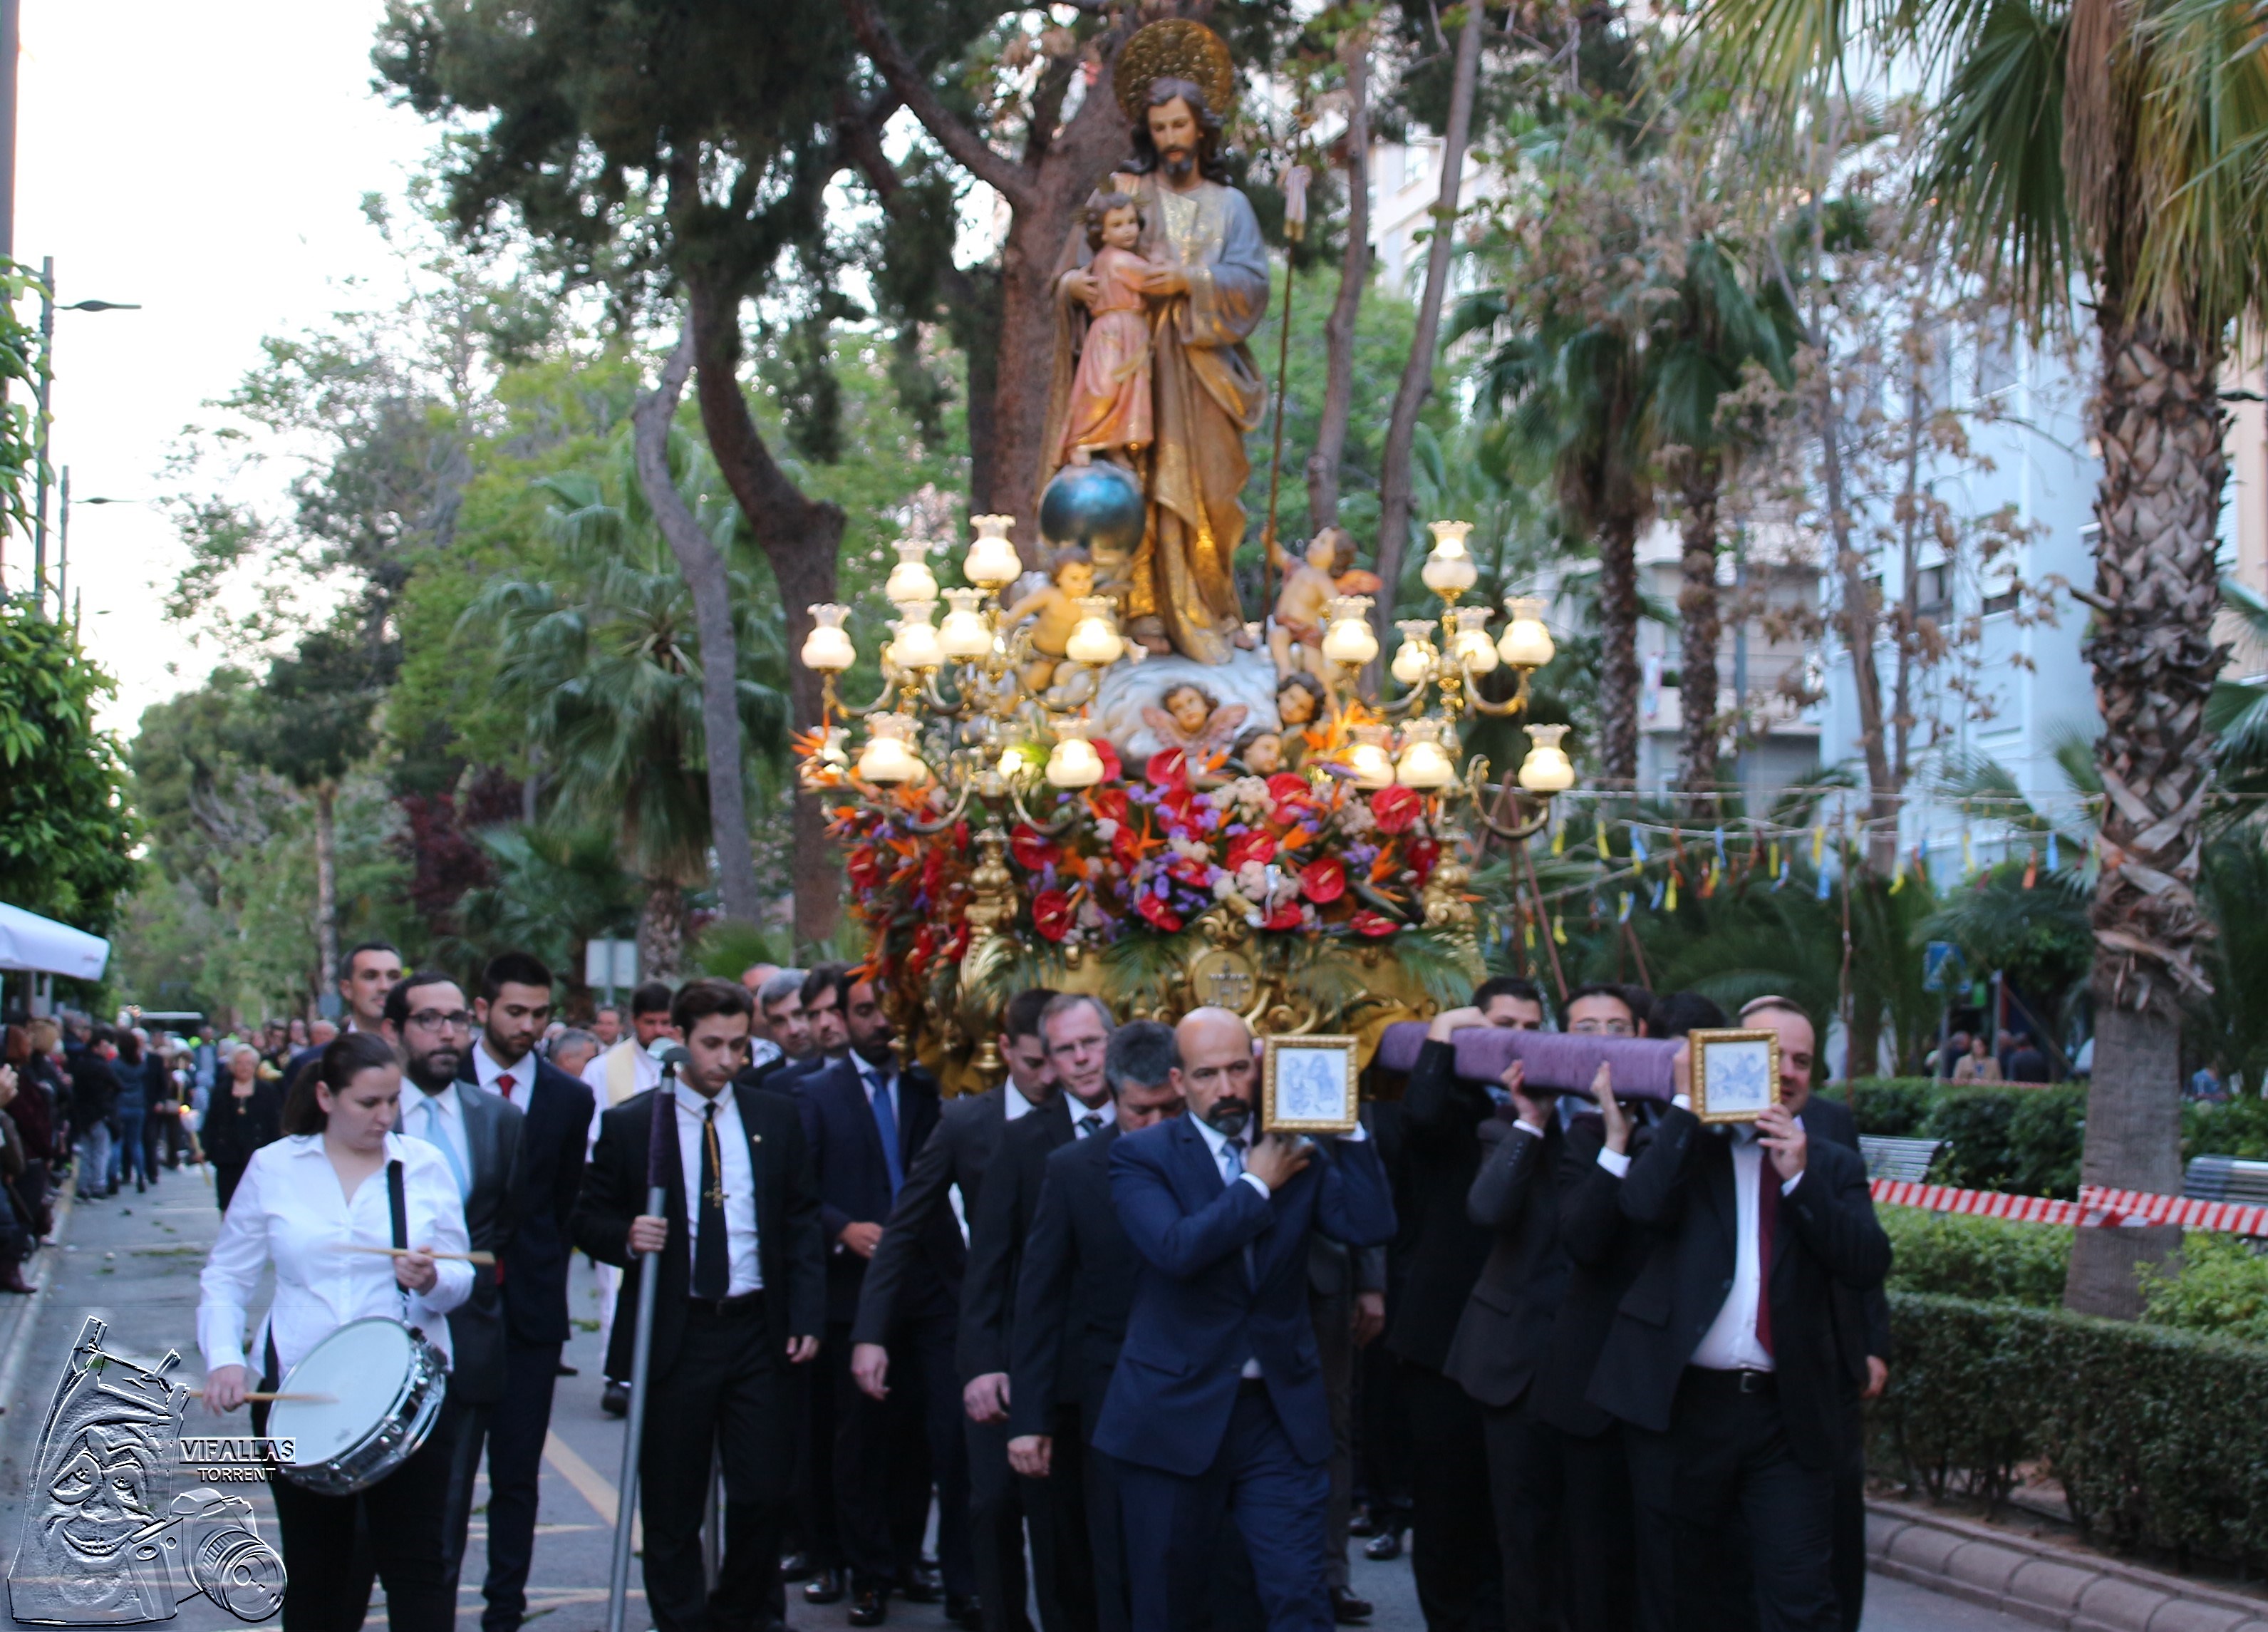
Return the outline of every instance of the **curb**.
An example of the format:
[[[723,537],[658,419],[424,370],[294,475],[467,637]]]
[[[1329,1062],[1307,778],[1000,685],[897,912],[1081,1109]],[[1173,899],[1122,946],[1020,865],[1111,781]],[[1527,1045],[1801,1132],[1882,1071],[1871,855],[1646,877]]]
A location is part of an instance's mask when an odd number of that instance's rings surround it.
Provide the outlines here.
[[[1867,1503],[1867,1539],[1869,1568],[1878,1573],[2063,1632],[2268,1632],[2268,1600],[2212,1586],[1911,1503],[1871,1498]]]
[[[16,1322],[5,1342],[4,1355],[0,1355],[0,1410],[19,1396],[17,1385],[36,1326],[60,1265],[52,1261],[41,1268],[36,1290],[18,1303]],[[43,1242],[43,1250],[55,1254],[59,1259],[76,1198],[76,1172],[70,1185],[60,1190],[55,1198],[53,1228]]]

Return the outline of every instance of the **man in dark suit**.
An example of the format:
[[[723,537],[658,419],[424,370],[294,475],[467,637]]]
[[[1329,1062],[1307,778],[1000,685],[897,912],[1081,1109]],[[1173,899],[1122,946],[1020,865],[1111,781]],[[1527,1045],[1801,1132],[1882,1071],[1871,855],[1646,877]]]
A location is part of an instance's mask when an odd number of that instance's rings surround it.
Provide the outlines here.
[[[1499,1632],[1501,1576],[1481,1408],[1445,1371],[1448,1349],[1494,1240],[1469,1214],[1465,1201],[1484,1158],[1478,1129],[1495,1109],[1487,1088],[1456,1078],[1451,1039],[1456,1030],[1480,1024],[1535,1030],[1542,1019],[1541,998],[1530,982],[1502,976],[1476,988],[1473,1006],[1436,1015],[1409,1078],[1399,1111],[1407,1193],[1418,1210],[1396,1257],[1407,1266],[1385,1342],[1399,1361],[1409,1423],[1413,1578],[1430,1632]]]
[[[919,1561],[932,1476],[940,1498],[939,1556],[947,1592],[966,1605],[976,1590],[968,1535],[966,1456],[952,1351],[966,1245],[949,1211],[933,1217],[917,1237],[923,1274],[907,1275],[895,1301],[888,1345],[899,1385],[880,1400],[860,1390],[851,1374],[850,1357],[864,1281],[909,1171],[940,1119],[937,1084],[919,1067],[900,1067],[893,1047],[894,1031],[870,981],[848,982],[837,998],[850,1038],[847,1056],[800,1079],[799,1101],[820,1193],[822,1230],[828,1242],[828,1336],[835,1416],[831,1468],[814,1459],[814,1499],[832,1503],[841,1560],[821,1558],[821,1566],[846,1564],[850,1573],[850,1625],[881,1625],[892,1591],[915,1601],[935,1601]],[[813,1602],[828,1602],[841,1588],[823,1573],[805,1589]],[[918,1447],[926,1437],[932,1471],[920,1473]],[[831,1473],[831,1492],[820,1488],[821,1471]]]
[[[639,1275],[658,1273],[647,1405],[657,1411],[640,1447],[647,1610],[658,1632],[706,1632],[711,1626],[776,1626],[783,1620],[778,1546],[796,1429],[794,1372],[816,1354],[826,1298],[818,1204],[799,1117],[779,1097],[727,1084],[746,1060],[752,1002],[738,984],[702,978],[678,991],[672,1009],[687,1055],[675,1081],[607,1111],[572,1222],[575,1245],[623,1269],[626,1307],[636,1308]],[[701,1535],[716,1453],[724,1473],[724,1566],[712,1597],[705,1588]],[[633,1321],[615,1323],[608,1371],[630,1376]],[[655,1140],[666,1206],[659,1217],[645,1213]]]
[[[406,1095],[400,1111],[402,1132],[437,1146],[457,1182],[472,1250],[502,1254],[513,1234],[513,1178],[526,1120],[520,1108],[458,1078],[471,1040],[472,1016],[459,986],[444,975],[420,971],[407,977],[387,992],[381,1010],[380,1030],[404,1055],[406,1077],[416,1092]],[[447,1537],[453,1593],[468,1536],[473,1488],[490,1417],[507,1392],[507,1337],[502,1290],[495,1268],[476,1268],[472,1294],[448,1318],[453,1355],[447,1388],[459,1429],[452,1452]]]
[[[760,1028],[780,1052],[762,1065],[753,1065],[742,1080],[751,1085],[792,1094],[793,1082],[812,1067],[826,1063],[824,1055],[813,1045],[808,1023],[802,1010],[801,991],[807,974],[800,969],[777,970],[761,983],[755,993]]]
[[[1705,1128],[1681,1093],[1622,1182],[1624,1214],[1655,1235],[1644,1267],[1620,1303],[1589,1390],[1589,1399],[1624,1421],[1641,1528],[1669,1534],[1668,1577],[1641,1588],[1650,1603],[1669,1603],[1678,1625],[1741,1624],[1754,1606],[1768,1632],[1837,1632],[1842,1616],[1832,1578],[1831,1504],[1845,1441],[1845,1370],[1837,1332],[1835,1284],[1862,1289],[1879,1283],[1889,1267],[1890,1245],[1874,1215],[1862,1163],[1840,1145],[1810,1139],[1793,1111],[1775,1104],[1753,1123]],[[1744,1531],[1751,1587],[1727,1564],[1731,1539]]]
[[[955,1374],[960,1382],[969,1473],[969,1520],[979,1616],[984,1627],[1020,1632],[1027,1627],[1023,1501],[1007,1461],[1005,1415],[998,1407],[992,1377],[1005,1382],[1006,1361],[973,1336],[968,1308],[983,1263],[985,1279],[997,1280],[1004,1268],[998,1254],[985,1259],[985,1183],[1009,1130],[1043,1126],[1057,1144],[1071,1137],[1071,1126],[1048,1055],[1042,1022],[1057,994],[1044,987],[1019,993],[1005,1008],[999,1045],[1010,1075],[1007,1083],[949,1103],[909,1170],[865,1280],[853,1332],[852,1377],[875,1399],[887,1397],[891,1333],[906,1280],[933,1273],[922,1244],[950,1213],[950,1192],[957,1188],[969,1230],[969,1259],[956,1339]],[[1051,1562],[1044,1533],[1034,1537],[1042,1616],[1052,1631]],[[953,1606],[956,1616],[967,1615],[968,1606]]]
[[[1101,1632],[1130,1632],[1132,1614],[1115,1463],[1091,1444],[1123,1342],[1140,1260],[1120,1224],[1110,1186],[1109,1156],[1115,1141],[1181,1114],[1185,1102],[1174,1077],[1173,1031],[1157,1022],[1132,1022],[1112,1033],[1104,1070],[1113,1095],[1114,1118],[1086,1137],[1047,1150],[1018,1268],[1014,1317],[1010,1325],[1009,1458],[1020,1476],[1046,1482],[1049,1525],[1060,1550],[1071,1546],[1064,1532],[1075,1511],[1085,1519],[1094,1604],[1092,1623]],[[1058,1603],[1068,1609],[1074,1600],[1058,1562]],[[1020,1142],[1016,1156],[1027,1156],[1032,1143]],[[1006,1203],[988,1199],[988,1212]]]
[[[532,1560],[541,1459],[569,1321],[567,1283],[572,1256],[571,1220],[581,1184],[595,1095],[586,1084],[542,1059],[534,1050],[552,1012],[552,976],[544,964],[528,954],[512,951],[490,961],[473,1008],[482,1030],[459,1067],[460,1083],[474,1083],[526,1113],[511,1181],[512,1235],[502,1249],[504,1388],[496,1406],[468,1429],[467,1458],[476,1464],[485,1428],[490,1487],[483,1632],[515,1632],[526,1614],[526,1584]]]
[[[1142,1259],[1124,1343],[1106,1398],[1094,1443],[1119,1462],[1127,1555],[1144,1562],[1132,1580],[1133,1625],[1145,1632],[1191,1626],[1209,1596],[1218,1532],[1232,1511],[1248,1550],[1259,1599],[1272,1628],[1321,1630],[1333,1626],[1324,1562],[1331,1431],[1307,1296],[1307,1233],[1312,1228],[1351,1247],[1382,1244],[1395,1233],[1385,1174],[1362,1132],[1322,1144],[1270,1133],[1248,1144],[1258,1073],[1250,1034],[1239,1016],[1221,1008],[1196,1009],[1177,1026],[1175,1081],[1194,1114],[1118,1141],[1111,1152],[1112,1193],[1128,1237]]]
[[[1837,1283],[1835,1289],[1837,1341],[1844,1363],[1845,1443],[1843,1460],[1837,1467],[1833,1512],[1835,1584],[1845,1632],[1857,1632],[1862,1618],[1866,1581],[1864,1402],[1878,1398],[1887,1386],[1891,1346],[1889,1311],[1885,1289],[1879,1284],[1862,1290]],[[1782,1099],[1812,1136],[1861,1155],[1855,1124],[1846,1104],[1812,1094],[1816,1033],[1808,1016],[1790,1000],[1770,994],[1750,1001],[1740,1012],[1742,1025],[1773,1030],[1779,1035]]]

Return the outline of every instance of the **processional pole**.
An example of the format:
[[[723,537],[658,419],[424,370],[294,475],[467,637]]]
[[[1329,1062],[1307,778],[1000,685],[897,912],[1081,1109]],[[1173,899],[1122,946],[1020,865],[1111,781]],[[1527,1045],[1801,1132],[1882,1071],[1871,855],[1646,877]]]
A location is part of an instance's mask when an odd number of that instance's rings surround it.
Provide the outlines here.
[[[659,1254],[652,1254],[642,1270],[635,1319],[630,1398],[626,1417],[607,1623],[608,1632],[624,1632],[626,1602],[637,1497],[637,1476],[649,1382],[652,1326],[660,1269]],[[681,1045],[671,1045],[661,1056],[664,1074],[653,1098],[648,1155],[646,1216],[666,1216],[666,1195],[663,1148],[665,1132],[674,1134],[674,1073],[690,1057]]]
[[[1278,510],[1285,416],[1289,339],[1292,327],[1295,251],[1303,239],[1309,172],[1304,165],[1293,165],[1285,175],[1285,233],[1286,240],[1286,282],[1279,335],[1279,360],[1268,506],[1263,530],[1263,600],[1267,600],[1278,549]]]

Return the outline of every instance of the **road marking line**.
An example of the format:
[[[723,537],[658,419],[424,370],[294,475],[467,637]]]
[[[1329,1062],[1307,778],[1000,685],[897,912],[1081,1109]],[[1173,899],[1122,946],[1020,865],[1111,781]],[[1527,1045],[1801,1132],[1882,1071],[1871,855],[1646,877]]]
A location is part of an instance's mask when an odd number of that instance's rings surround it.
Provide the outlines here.
[[[618,1523],[617,1495],[615,1487],[586,1462],[554,1430],[548,1430],[543,1458],[578,1491],[609,1529]],[[634,1514],[632,1521],[632,1551],[643,1552],[642,1518]]]

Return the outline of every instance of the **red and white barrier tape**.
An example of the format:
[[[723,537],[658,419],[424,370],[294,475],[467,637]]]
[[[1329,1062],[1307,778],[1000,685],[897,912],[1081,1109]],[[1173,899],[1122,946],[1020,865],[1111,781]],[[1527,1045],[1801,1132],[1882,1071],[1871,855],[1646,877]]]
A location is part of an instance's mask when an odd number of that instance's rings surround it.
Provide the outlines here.
[[[1874,1179],[1869,1186],[1875,1203],[2019,1222],[2083,1227],[2117,1227],[2132,1223],[2175,1223],[2186,1228],[2246,1236],[2268,1236],[2268,1207],[2203,1200],[2154,1193],[2083,1186],[2078,1202],[1906,1181]]]

